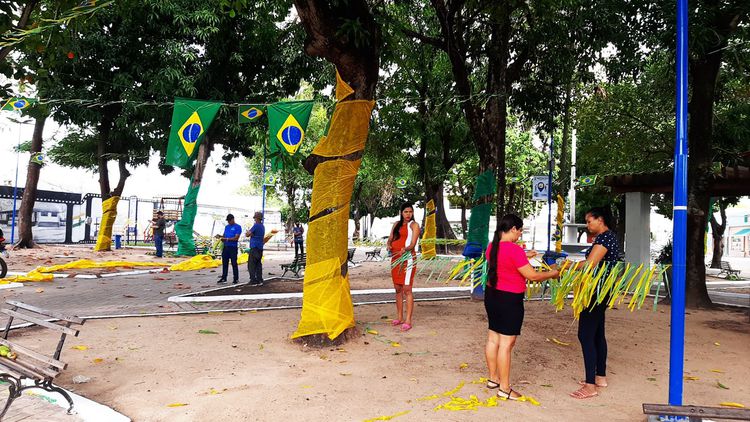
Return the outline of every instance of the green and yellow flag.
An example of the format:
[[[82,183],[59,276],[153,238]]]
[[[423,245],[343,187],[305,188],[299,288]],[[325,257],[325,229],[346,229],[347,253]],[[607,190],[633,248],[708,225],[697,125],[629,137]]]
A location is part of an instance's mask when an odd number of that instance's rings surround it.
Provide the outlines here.
[[[209,128],[222,104],[218,102],[176,98],[173,111],[171,129],[167,151],[166,164],[186,169],[190,167],[195,156],[199,145]]]
[[[34,105],[38,100],[36,99],[21,97],[12,97],[6,101],[0,110],[19,111],[30,107]]]
[[[597,177],[596,175],[591,175],[587,176],[582,176],[577,179],[577,186],[580,187],[584,187],[591,186],[595,185]]]
[[[238,123],[243,124],[248,123],[252,123],[258,121],[265,113],[265,105],[259,104],[240,104],[238,111]]]
[[[304,140],[314,101],[291,101],[276,103],[268,106],[267,110],[269,125],[269,146],[272,170],[278,170],[284,167],[282,155],[287,154],[290,156],[295,155]]]

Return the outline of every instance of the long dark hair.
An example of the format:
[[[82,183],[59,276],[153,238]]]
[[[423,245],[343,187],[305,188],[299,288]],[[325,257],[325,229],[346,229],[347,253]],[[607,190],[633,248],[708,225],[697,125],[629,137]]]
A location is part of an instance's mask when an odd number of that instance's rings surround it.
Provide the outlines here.
[[[403,216],[403,211],[407,208],[413,208],[412,203],[404,202],[400,207],[399,216],[399,220],[393,228],[393,240],[398,240],[400,237],[400,230],[403,225],[404,221]],[[413,216],[412,219],[413,222]]]
[[[615,228],[615,224],[614,219],[609,208],[607,207],[593,207],[586,212],[586,215],[590,215],[595,218],[602,218],[603,221],[607,228],[611,230]]]
[[[497,284],[497,265],[499,246],[501,236],[501,232],[506,233],[510,231],[514,227],[519,230],[522,230],[523,226],[523,221],[519,216],[512,214],[506,214],[500,221],[499,225],[496,230],[492,242],[492,250],[490,256],[488,275],[488,285],[494,288]]]

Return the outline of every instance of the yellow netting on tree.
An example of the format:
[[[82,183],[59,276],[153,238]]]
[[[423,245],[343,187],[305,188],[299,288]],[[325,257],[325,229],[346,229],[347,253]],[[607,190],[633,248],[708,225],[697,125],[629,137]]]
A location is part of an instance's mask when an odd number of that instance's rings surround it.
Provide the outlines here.
[[[436,237],[436,208],[433,200],[429,200],[426,205],[426,214],[424,232],[422,238],[423,241],[428,240],[432,240],[427,242],[422,242],[421,247],[422,259],[430,259],[436,257],[436,245],[435,241]]]
[[[322,137],[313,151],[314,156],[342,158],[322,162],[315,167],[307,244],[307,261],[303,287],[303,305],[300,322],[293,338],[316,334],[325,334],[332,340],[345,330],[355,325],[347,268],[347,241],[350,200],[361,158],[343,156],[363,151],[369,130],[369,123],[374,101],[357,100],[338,103],[335,107],[327,137]],[[337,82],[337,92],[346,92],[348,87],[340,87],[344,83],[340,78]]]
[[[113,196],[102,202],[102,218],[96,244],[94,250],[97,251],[111,251],[111,246],[112,228],[117,215],[117,207],[120,197],[118,196]]]
[[[557,198],[557,204],[556,227],[554,236],[555,242],[555,251],[559,253],[562,251],[563,227],[563,219],[565,203],[563,198],[558,193]]]

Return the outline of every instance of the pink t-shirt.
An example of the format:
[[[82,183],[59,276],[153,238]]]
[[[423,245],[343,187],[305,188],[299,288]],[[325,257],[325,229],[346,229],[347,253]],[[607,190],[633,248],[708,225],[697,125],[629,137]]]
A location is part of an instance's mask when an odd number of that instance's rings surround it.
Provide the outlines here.
[[[500,242],[500,247],[497,259],[497,280],[496,289],[499,290],[514,293],[523,293],[526,289],[526,280],[520,273],[518,269],[530,263],[523,249],[518,245],[512,242]],[[486,251],[486,258],[489,263],[494,244],[491,242]]]

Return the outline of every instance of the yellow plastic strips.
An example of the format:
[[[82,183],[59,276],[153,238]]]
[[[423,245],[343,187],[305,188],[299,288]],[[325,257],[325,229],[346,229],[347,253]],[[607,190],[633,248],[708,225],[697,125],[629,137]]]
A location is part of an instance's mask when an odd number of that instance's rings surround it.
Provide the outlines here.
[[[337,80],[335,96],[337,101],[340,101],[344,99],[354,92],[354,91],[341,77],[337,69],[336,70],[336,80]]]
[[[102,202],[102,210],[103,214],[100,226],[100,230],[97,238],[97,242],[94,249],[96,251],[111,251],[111,246],[112,228],[116,219],[117,213],[117,207],[120,197],[118,196],[113,196]]]
[[[404,415],[409,413],[410,411],[409,410],[400,412],[397,413],[392,415],[376,417],[376,418],[367,419],[363,422],[365,422],[388,421],[396,417]]]
[[[325,334],[332,340],[348,328],[354,327],[355,323],[348,278],[347,257],[349,207],[354,183],[361,161],[357,154],[363,151],[368,134],[370,118],[374,102],[357,100],[338,103],[334,110],[327,136],[322,138],[312,152],[313,156],[339,158],[321,162],[315,167],[308,233],[307,263],[303,286],[303,307],[299,324],[292,338],[316,334]],[[342,90],[340,77],[337,89]]]
[[[210,255],[197,255],[186,260],[176,264],[172,265],[169,269],[171,271],[189,271],[217,267],[221,265],[221,259],[215,259]]]
[[[13,276],[0,279],[0,284],[8,284],[14,282],[36,282],[43,281],[47,282],[53,280],[53,274],[44,274],[39,272],[35,269],[24,275]]]
[[[436,246],[435,242],[436,236],[436,208],[433,200],[431,198],[426,205],[426,215],[424,232],[422,238],[421,250],[423,259],[430,259],[436,257]]]

